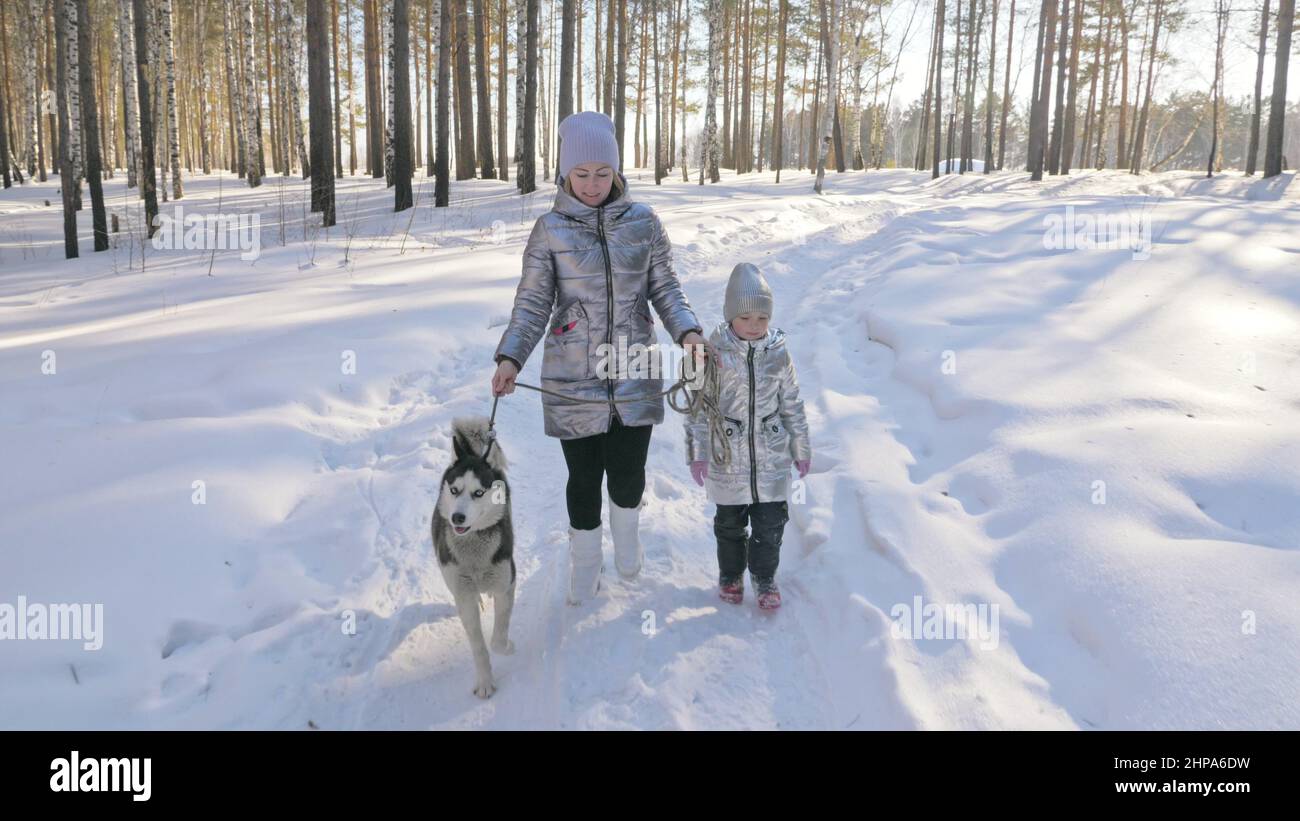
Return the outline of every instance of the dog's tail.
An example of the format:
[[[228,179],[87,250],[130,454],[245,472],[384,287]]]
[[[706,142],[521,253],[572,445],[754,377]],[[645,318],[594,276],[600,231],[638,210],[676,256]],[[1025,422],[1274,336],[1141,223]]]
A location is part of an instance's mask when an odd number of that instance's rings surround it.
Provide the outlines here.
[[[459,417],[452,421],[453,447],[457,460],[466,456],[481,457],[487,448],[490,440],[488,419],[480,416],[474,417]],[[499,471],[505,471],[507,462],[500,443],[498,440],[492,447],[487,460],[490,466]]]

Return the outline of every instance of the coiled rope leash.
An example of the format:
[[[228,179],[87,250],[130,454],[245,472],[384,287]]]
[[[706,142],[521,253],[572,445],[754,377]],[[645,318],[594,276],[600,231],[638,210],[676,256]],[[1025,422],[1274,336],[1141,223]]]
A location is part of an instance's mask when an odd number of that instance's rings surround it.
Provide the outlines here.
[[[643,396],[632,399],[582,399],[568,396],[537,386],[517,381],[513,385],[548,395],[568,403],[606,405],[639,402],[666,397],[669,405],[673,410],[691,419],[701,412],[708,421],[710,436],[710,452],[716,456],[715,461],[725,464],[730,462],[730,445],[724,430],[725,422],[719,406],[720,382],[714,359],[715,354],[705,358],[700,388],[693,390],[689,387],[685,373],[668,389],[649,396]],[[494,423],[499,396],[495,395],[487,435],[489,441],[482,458],[486,459],[496,439]]]

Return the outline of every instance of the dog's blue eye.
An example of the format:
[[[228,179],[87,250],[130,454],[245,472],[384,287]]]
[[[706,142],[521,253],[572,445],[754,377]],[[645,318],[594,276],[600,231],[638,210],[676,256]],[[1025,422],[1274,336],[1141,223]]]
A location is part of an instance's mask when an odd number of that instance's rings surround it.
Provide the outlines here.
[[[452,486],[449,490],[451,494],[451,495],[455,496],[460,494],[460,492],[457,488],[453,487]]]
[[[484,492],[483,490],[479,490],[474,492],[472,495],[475,498],[480,498],[483,494],[484,496]]]

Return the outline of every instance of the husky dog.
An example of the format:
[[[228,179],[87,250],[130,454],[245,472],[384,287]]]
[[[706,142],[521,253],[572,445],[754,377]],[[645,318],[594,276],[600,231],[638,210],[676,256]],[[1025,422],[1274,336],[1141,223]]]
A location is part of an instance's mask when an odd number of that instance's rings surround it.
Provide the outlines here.
[[[507,634],[514,601],[516,569],[513,559],[513,536],[509,490],[505,475],[506,461],[498,443],[493,442],[489,451],[489,426],[486,418],[457,418],[452,422],[454,460],[442,476],[439,496],[432,520],[432,536],[440,569],[453,596],[459,616],[468,636],[476,668],[474,694],[486,700],[496,689],[480,619],[481,596],[488,593],[493,597],[495,613],[491,651],[503,654],[513,653],[514,647]]]

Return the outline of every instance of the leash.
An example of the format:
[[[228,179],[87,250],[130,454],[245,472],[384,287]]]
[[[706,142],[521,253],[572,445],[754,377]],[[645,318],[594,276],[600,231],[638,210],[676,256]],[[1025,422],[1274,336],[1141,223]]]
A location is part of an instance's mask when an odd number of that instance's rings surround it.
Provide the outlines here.
[[[723,418],[719,406],[720,382],[713,355],[705,358],[702,385],[692,392],[685,373],[668,389],[649,396],[643,396],[632,399],[583,399],[567,396],[538,386],[516,381],[513,385],[554,397],[562,401],[574,404],[614,405],[666,398],[670,407],[676,412],[691,417],[702,412],[709,424],[711,453],[719,455],[721,463],[730,463],[730,445],[725,435]],[[496,440],[495,417],[500,397],[495,395],[487,432],[488,444],[482,457],[485,461]]]

